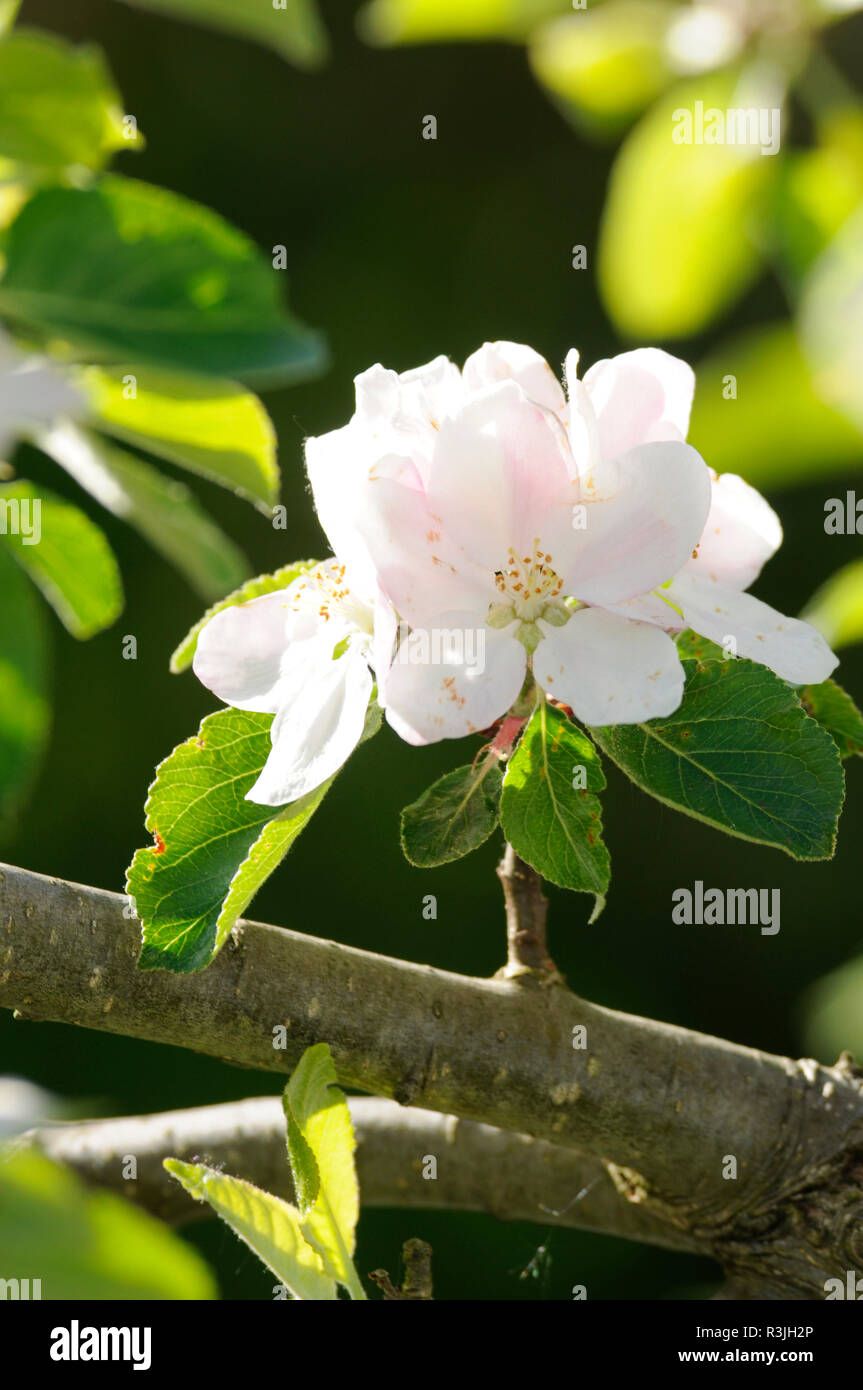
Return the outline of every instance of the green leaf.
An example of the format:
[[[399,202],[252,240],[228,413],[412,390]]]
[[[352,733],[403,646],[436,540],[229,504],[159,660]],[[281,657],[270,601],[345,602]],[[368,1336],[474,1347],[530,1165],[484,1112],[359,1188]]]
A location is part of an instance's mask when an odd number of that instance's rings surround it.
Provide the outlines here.
[[[3,1253],[3,1277],[41,1278],[41,1297],[45,1300],[202,1300],[218,1297],[213,1276],[197,1252],[147,1212],[111,1192],[87,1189],[72,1172],[32,1149],[19,1147],[0,1154],[0,1247]]]
[[[212,961],[251,898],[284,857],[325,796],[329,782],[275,814],[273,809],[245,799],[271,752],[269,732],[272,716],[225,708],[205,718],[197,736],[180,745],[158,766],[146,806],[146,827],[156,840],[156,846],[137,850],[128,874],[127,891],[134,897],[137,915],[143,926],[143,945],[139,963],[141,969],[161,968],[183,973],[201,970]]]
[[[289,1203],[245,1181],[219,1172],[203,1164],[192,1164],[169,1158],[164,1161],[164,1167],[195,1200],[208,1203],[219,1217],[238,1235],[298,1300],[332,1301],[337,1298],[335,1282],[324,1273],[322,1259],[303,1238],[299,1212]]]
[[[575,124],[591,133],[613,133],[624,127],[666,87],[673,74],[666,57],[665,38],[672,19],[679,11],[665,0],[614,0],[597,8],[560,18],[541,28],[532,38],[529,53],[532,70]]]
[[[264,574],[249,580],[239,588],[212,606],[193,627],[171,655],[170,671],[176,675],[187,669],[193,661],[200,633],[213,616],[224,609],[242,603],[271,592],[286,588],[301,574],[317,565],[317,561],[310,560],[293,562],[270,574]]]
[[[45,616],[41,601],[24,574],[8,555],[5,547],[0,545],[0,731],[0,830],[28,787],[46,743],[50,722],[50,704],[48,694],[48,658]]]
[[[127,886],[143,929],[143,944],[138,964],[141,969],[161,968],[183,974],[206,968],[257,891],[283,859],[323,799],[333,779],[278,811],[244,799],[271,752],[269,733],[272,716],[225,708],[205,718],[197,736],[178,746],[157,769],[146,806],[146,827],[157,843],[138,850],[128,871]],[[380,711],[373,699],[367,714],[365,740],[380,726]]]
[[[697,384],[689,438],[718,472],[735,472],[759,488],[777,488],[804,483],[859,469],[863,452],[863,436],[839,411],[821,399],[816,390],[816,381],[790,324],[785,323],[759,327],[731,337],[696,368]],[[736,395],[729,398],[729,373],[733,373]],[[766,403],[782,399],[782,410],[766,408]]]
[[[90,190],[53,188],[37,191],[8,229],[6,271],[0,283],[0,311],[30,328],[66,341],[74,350],[96,360],[151,362],[193,373],[277,382],[295,380],[321,368],[323,357],[320,339],[291,318],[280,305],[283,274],[274,270],[249,239],[211,211],[184,198],[144,183],[109,174]]]
[[[724,661],[728,660],[721,647],[717,644],[695,632],[687,629],[679,634],[676,639],[676,643],[681,659],[689,658],[701,663],[715,660]]]
[[[570,0],[370,0],[358,14],[358,27],[362,37],[371,44],[390,45],[435,41],[501,39],[518,41],[526,37],[538,22],[571,9]]]
[[[802,1011],[806,1055],[829,1063],[847,1049],[856,1059],[863,1055],[863,956],[857,956],[820,979],[807,990]]]
[[[863,715],[851,697],[832,679],[819,684],[799,688],[798,693],[806,712],[829,732],[839,747],[842,759],[856,754],[863,755]]]
[[[844,778],[836,744],[828,733],[806,715],[792,688],[763,666],[743,659],[724,661],[683,661],[687,682],[682,703],[673,715],[641,724],[600,727],[591,731],[601,747],[637,785],[665,804],[738,837],[778,848],[798,859],[814,860],[832,857],[844,791]]]
[[[674,87],[660,99],[630,134],[618,155],[612,174],[601,230],[598,267],[600,287],[610,314],[623,332],[645,338],[688,336],[702,329],[731,305],[756,274],[761,261],[757,226],[774,172],[775,158],[761,155],[757,148],[730,144],[674,143],[673,132],[685,128],[674,120],[678,111],[695,111],[695,101],[703,101],[703,110],[772,107],[777,103],[750,83],[737,85],[735,74],[726,72]]]
[[[863,640],[863,560],[857,560],[841,568],[818,590],[807,605],[801,617],[819,630],[833,650]]]
[[[20,8],[21,0],[0,0],[0,34],[6,33],[11,28],[15,21],[18,12]]]
[[[0,533],[5,513],[6,534],[0,534],[0,544],[8,545],[14,557],[40,589],[70,633],[83,640],[111,625],[123,608],[122,582],[115,558],[102,531],[79,509],[45,489],[23,479],[13,482],[0,486]]]
[[[595,921],[602,910],[610,879],[610,857],[601,837],[601,809],[597,793],[606,786],[598,754],[586,736],[559,710],[543,701],[534,713],[507,767],[501,802],[501,822],[505,836],[519,856],[551,882],[562,887],[594,894],[596,901],[590,921]]]
[[[71,476],[111,513],[135,527],[170,563],[174,564],[203,599],[214,599],[241,582],[249,569],[243,554],[198,505],[192,493],[181,483],[163,476],[149,465],[94,435],[73,426],[62,426],[40,436],[38,442]]]
[[[276,459],[276,436],[268,414],[257,397],[236,383],[173,373],[150,367],[118,366],[107,368],[89,368],[83,375],[83,386],[90,400],[95,424],[109,434],[207,478],[256,502],[267,514],[278,498],[279,471]]]
[[[123,148],[140,148],[143,142],[137,131],[124,138],[121,101],[99,50],[89,46],[75,48],[56,37],[41,32],[17,30],[0,42],[0,158],[12,161],[23,178],[60,176],[65,170],[84,169],[99,171],[114,151]]]
[[[284,0],[284,4],[278,7],[273,0],[124,0],[127,5],[166,14],[257,42],[271,49],[301,68],[318,68],[327,57],[329,47],[326,33],[320,21],[314,0]]]
[[[487,840],[498,824],[503,777],[497,759],[492,754],[477,766],[469,765],[456,769],[437,780],[414,802],[403,809],[401,816],[401,842],[406,857],[415,867],[434,867],[463,857]]]
[[[863,205],[862,201],[854,213],[844,221],[837,234],[815,262],[805,281],[799,315],[801,342],[812,365],[819,394],[842,412],[859,430],[863,430]]]
[[[347,1101],[339,1088],[329,1045],[322,1043],[307,1049],[285,1088],[283,1103],[287,1122],[289,1159],[302,1214],[302,1230],[307,1240],[321,1255],[327,1273],[345,1286],[354,1298],[366,1298],[352,1259],[355,1249],[355,1230],[360,1211],[359,1190],[354,1162],[355,1138]]]

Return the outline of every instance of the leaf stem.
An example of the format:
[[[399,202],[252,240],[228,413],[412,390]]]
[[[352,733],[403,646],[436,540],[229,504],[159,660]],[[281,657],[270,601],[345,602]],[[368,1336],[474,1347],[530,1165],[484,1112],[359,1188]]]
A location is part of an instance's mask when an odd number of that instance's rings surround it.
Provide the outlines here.
[[[562,978],[548,952],[546,933],[546,921],[548,902],[542,891],[542,879],[535,869],[519,857],[511,845],[507,842],[504,855],[496,870],[504,892],[507,930],[507,964],[496,973],[496,977],[509,979],[527,977],[538,979],[545,983],[564,983]]]

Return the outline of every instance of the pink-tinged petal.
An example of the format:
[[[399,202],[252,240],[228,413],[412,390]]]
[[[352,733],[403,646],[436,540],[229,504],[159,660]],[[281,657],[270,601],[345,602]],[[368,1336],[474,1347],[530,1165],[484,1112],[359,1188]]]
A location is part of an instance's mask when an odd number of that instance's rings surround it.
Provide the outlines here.
[[[687,363],[659,349],[641,348],[595,363],[584,376],[584,384],[590,396],[597,418],[603,457],[612,458],[640,444],[664,441],[684,441],[687,433],[695,382],[694,374]]]
[[[355,378],[357,408],[353,423],[363,437],[367,459],[372,460],[386,453],[396,453],[412,459],[424,480],[427,475],[428,463],[440,425],[460,408],[465,399],[465,389],[458,368],[443,355],[427,364],[400,374],[377,365]]]
[[[551,629],[539,644],[533,658],[534,675],[541,688],[558,701],[570,706],[578,719],[593,726],[636,723],[670,715],[681,704],[685,676],[673,640],[657,627],[632,621],[596,608],[578,610],[564,627]]]
[[[566,577],[566,591],[586,602],[603,606],[615,604],[660,587],[681,570],[700,539],[709,512],[711,488],[709,471],[697,452],[685,443],[649,443],[598,465],[581,483],[586,513],[585,528],[575,532],[577,547]]]
[[[378,584],[403,619],[415,626],[432,622],[437,614],[466,608],[485,619],[489,604],[497,598],[492,569],[478,569],[446,532],[430,508],[419,479],[403,459],[393,456],[380,460],[372,470],[366,486],[355,494],[352,520],[376,574]]]
[[[356,425],[352,423],[322,436],[309,438],[305,442],[306,467],[319,520],[333,550],[350,568],[359,592],[365,597],[372,595],[376,587],[374,568],[354,524],[354,511],[358,494],[366,482],[368,470],[374,460],[370,456],[370,443]]]
[[[282,673],[282,665],[288,645],[288,629],[292,614],[291,590],[282,590],[223,610],[212,618],[200,632],[192,667],[198,679],[224,703],[240,709],[265,713],[275,713],[279,705],[279,683]]]
[[[271,729],[272,751],[258,779],[245,798],[267,806],[280,806],[298,799],[321,785],[341,767],[360,740],[373,682],[362,651],[349,646],[341,657],[320,663],[301,687],[292,692],[292,698],[280,707]]]
[[[508,382],[484,390],[441,427],[431,463],[428,486],[430,512],[439,517],[444,530],[475,563],[493,571],[504,568],[511,546],[523,555],[532,552],[534,540],[543,535],[543,521],[551,509],[565,504],[572,491],[563,438],[549,421],[548,412],[528,399],[515,382]]]
[[[783,679],[794,684],[815,684],[826,680],[838,663],[838,659],[815,628],[804,622],[783,615],[751,595],[694,575],[679,575],[669,591],[674,601],[682,610],[687,626],[721,646],[736,649],[736,655],[748,658],[767,666]]]
[[[738,589],[748,588],[757,577],[766,561],[776,552],[782,541],[782,528],[778,517],[765,499],[741,478],[732,473],[713,478],[711,508],[695,557],[687,562],[686,571]]]
[[[522,687],[526,670],[526,648],[507,632],[471,628],[472,617],[468,614],[446,614],[440,627],[425,630],[425,644],[414,631],[401,645],[386,680],[388,722],[404,740],[417,745],[428,744],[447,738],[459,738],[487,728],[510,709]]]
[[[462,374],[465,385],[472,391],[509,380],[517,382],[529,399],[557,414],[565,409],[565,397],[560,384],[547,362],[530,347],[507,341],[491,343],[486,343],[466,360]]]
[[[381,708],[386,708],[386,680],[399,636],[399,620],[394,607],[384,592],[380,589],[374,609],[374,624],[370,658],[371,665],[376,677],[377,691],[377,701]]]

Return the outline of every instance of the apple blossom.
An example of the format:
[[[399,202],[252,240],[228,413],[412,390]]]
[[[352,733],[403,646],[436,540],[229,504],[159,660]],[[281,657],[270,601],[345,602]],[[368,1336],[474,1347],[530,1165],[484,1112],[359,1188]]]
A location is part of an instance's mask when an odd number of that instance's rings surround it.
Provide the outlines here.
[[[575,352],[566,359],[568,399],[545,361],[526,346],[488,343],[468,359],[462,373],[444,357],[400,376],[377,365],[356,379],[356,413],[346,427],[307,443],[307,465],[319,516],[338,553],[385,593],[409,628],[482,628],[486,655],[482,671],[453,659],[441,665],[396,662],[378,679],[389,722],[409,741],[422,743],[482,730],[513,707],[530,672],[537,685],[589,724],[630,723],[671,714],[681,701],[685,676],[670,632],[689,627],[720,642],[733,633],[738,649],[796,683],[821,681],[836,661],[815,629],[776,612],[743,592],[782,536],[768,505],[739,478],[714,476],[685,440],[693,386],[688,365],[656,349],[641,349],[595,365],[579,382]]]
[[[84,399],[60,371],[51,365],[41,356],[22,353],[10,337],[0,328],[0,459],[4,460],[20,438],[34,436],[61,419],[79,414],[84,408]]]

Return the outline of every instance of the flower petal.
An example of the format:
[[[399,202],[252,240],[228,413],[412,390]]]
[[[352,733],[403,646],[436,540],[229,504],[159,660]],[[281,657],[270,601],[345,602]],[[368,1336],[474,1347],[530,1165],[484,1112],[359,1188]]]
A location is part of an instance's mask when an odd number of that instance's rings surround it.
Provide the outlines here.
[[[415,640],[415,632],[401,645],[386,680],[388,722],[404,740],[417,745],[433,743],[445,738],[457,738],[486,729],[510,708],[521,690],[526,670],[526,654],[524,646],[507,632],[487,628],[471,629],[472,615],[450,614],[440,621],[442,626],[426,630],[427,646]],[[462,635],[448,642],[443,635],[448,632]]]
[[[651,443],[628,451],[613,461],[605,460],[581,481],[587,521],[584,529],[575,532],[577,545],[572,563],[566,575],[566,591],[591,604],[614,604],[658,588],[681,570],[702,534],[710,506],[710,474],[697,452],[685,443]]]
[[[596,416],[604,458],[612,458],[638,445],[650,442],[685,440],[695,385],[694,373],[686,362],[656,348],[641,348],[595,363],[584,376],[584,385],[591,399]]]
[[[767,501],[738,475],[724,474],[713,478],[710,510],[696,556],[687,562],[686,571],[738,589],[748,588],[758,576],[764,564],[779,548],[783,534],[779,519]]]
[[[683,694],[684,674],[674,642],[657,627],[629,620],[594,607],[577,611],[563,628],[548,629],[548,634],[539,644],[533,658],[534,677],[547,694],[570,706],[578,719],[589,725],[629,724],[669,715],[679,706]]]
[[[465,361],[462,377],[466,386],[473,391],[508,380],[516,381],[529,399],[558,414],[565,409],[565,397],[560,384],[548,363],[530,347],[507,341],[486,343]]]
[[[373,682],[361,647],[350,645],[340,658],[322,661],[309,671],[307,680],[292,692],[292,698],[281,706],[271,728],[272,751],[259,777],[246,796],[248,800],[275,807],[294,801],[320,786],[342,766],[361,738]]]
[[[440,428],[429,475],[428,498],[431,511],[439,517],[443,528],[474,562],[493,571],[504,567],[511,546],[521,553],[532,551],[534,539],[543,535],[543,522],[552,508],[569,506],[577,497],[570,482],[563,432],[555,430],[543,408],[530,401],[514,381],[485,389]]]
[[[224,609],[209,621],[199,635],[193,663],[194,672],[200,681],[226,704],[241,709],[274,714],[279,707],[279,684],[282,674],[282,664],[288,644],[288,629],[292,613],[290,589],[285,589]]]
[[[668,592],[682,611],[687,625],[703,636],[722,646],[730,645],[730,638],[736,645],[736,653],[767,666],[783,679],[795,684],[813,684],[825,681],[838,663],[838,659],[815,628],[806,623],[783,615],[751,595],[694,575],[679,575]]]

